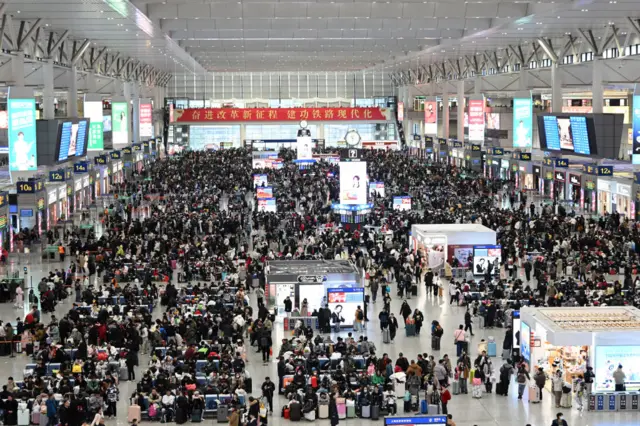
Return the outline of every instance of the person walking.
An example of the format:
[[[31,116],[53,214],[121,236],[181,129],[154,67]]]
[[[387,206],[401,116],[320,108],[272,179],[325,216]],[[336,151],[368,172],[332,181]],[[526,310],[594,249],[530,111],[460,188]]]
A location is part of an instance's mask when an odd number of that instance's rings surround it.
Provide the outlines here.
[[[454,342],[456,346],[456,357],[460,357],[464,349],[466,341],[465,333],[463,325],[459,325],[459,329],[455,330],[454,333]]]
[[[618,392],[625,391],[625,382],[626,376],[623,370],[623,368],[622,364],[619,364],[617,369],[615,370],[613,374],[613,378],[615,383],[615,391]]]
[[[555,399],[555,407],[559,409],[562,396],[562,389],[564,382],[562,375],[562,371],[558,369],[552,378],[552,389]]]
[[[262,394],[267,401],[269,407],[269,411],[272,415],[273,411],[273,398],[275,390],[275,383],[271,382],[269,377],[267,376],[261,387]]]
[[[413,315],[413,319],[415,323],[416,335],[419,335],[420,333],[421,328],[424,321],[424,317],[421,311],[416,308],[414,311]]]
[[[354,322],[353,324],[354,332],[361,332],[363,328],[364,314],[364,313],[360,305],[358,305],[354,315]]]
[[[467,310],[466,310],[464,319],[465,323],[464,331],[466,332],[468,331],[470,335],[470,336],[474,336],[473,330],[472,327],[472,323],[473,323],[471,314],[469,309],[467,306]]]
[[[539,367],[533,378],[537,388],[539,400],[542,401],[543,392],[544,386],[545,388],[547,378],[545,373],[541,367]]]
[[[522,363],[518,368],[516,380],[518,384],[518,399],[521,400],[523,396],[524,391],[526,387],[526,383],[531,379],[524,365]]]
[[[388,325],[390,336],[391,343],[394,343],[394,341],[399,325],[397,320],[393,313],[391,313],[389,317]]]
[[[456,304],[457,306],[459,297],[458,296],[459,290],[453,281],[449,283],[449,291],[450,301],[449,303],[450,305],[454,303],[455,300]]]

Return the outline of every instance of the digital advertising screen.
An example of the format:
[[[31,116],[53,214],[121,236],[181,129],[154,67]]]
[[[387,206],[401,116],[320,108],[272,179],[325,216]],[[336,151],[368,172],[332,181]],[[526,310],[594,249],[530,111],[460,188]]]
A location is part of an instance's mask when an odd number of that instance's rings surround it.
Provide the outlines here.
[[[424,114],[425,112],[424,121],[424,133],[431,135],[437,135],[437,116],[438,112],[437,107],[437,101],[424,101]]]
[[[513,148],[532,148],[533,121],[532,100],[531,98],[513,98],[513,128],[512,132],[513,142]]]
[[[112,102],[112,140],[114,146],[118,145],[120,146],[130,144],[129,129],[129,110],[127,102]]]
[[[261,212],[271,212],[275,213],[277,211],[276,204],[276,199],[274,198],[266,198],[262,199],[258,199],[258,211]]]
[[[626,376],[625,383],[627,390],[636,390],[640,388],[640,346],[624,346],[596,346],[595,351],[595,364],[594,368],[595,378],[595,391],[611,391],[615,390],[615,383],[613,377],[614,372],[621,363],[623,370]]]
[[[398,121],[402,122],[404,118],[404,102],[398,102],[397,105],[397,117]]]
[[[530,334],[531,332],[530,327],[526,323],[521,321],[520,326],[520,353],[526,362],[530,364],[531,362],[531,349],[530,342],[531,338]]]
[[[7,100],[8,118],[9,165],[10,171],[33,171],[37,170],[36,118],[35,107],[35,99],[9,99]]]
[[[512,333],[513,348],[520,348],[520,339],[516,337],[516,333],[520,332],[521,326],[520,312],[516,310],[515,309],[512,313]]]
[[[107,116],[103,116],[102,120],[103,124],[103,131],[106,132],[111,132],[112,130],[112,119],[111,115],[105,115]]]
[[[582,116],[561,116],[546,115],[542,116],[538,116],[538,123],[540,131],[540,141],[541,149],[586,155],[597,154],[596,149],[595,141],[593,137],[593,119]]]
[[[640,164],[640,95],[634,95],[633,97],[632,118],[631,116],[632,124],[632,164]]]
[[[485,246],[474,246],[473,269],[475,275],[485,275],[489,270],[492,275],[499,273],[501,260],[501,245],[487,245]]]
[[[367,163],[364,161],[357,161],[353,162],[340,162],[340,202],[343,204],[363,204],[367,203]]]
[[[370,182],[369,185],[369,194],[371,195],[375,193],[376,195],[380,197],[384,197],[385,195],[385,189],[384,182]]]
[[[267,186],[268,184],[268,178],[266,174],[254,174],[253,176],[253,180],[254,188],[256,187]]]
[[[417,416],[403,416],[385,417],[384,422],[384,426],[402,426],[425,425],[447,425],[447,415],[419,415]]]
[[[259,199],[273,198],[273,187],[260,187],[256,188],[256,197]]]
[[[312,150],[313,146],[312,138],[309,136],[298,136],[297,139],[297,146],[296,144],[297,152],[297,160],[309,160],[313,158]]]
[[[139,134],[141,138],[152,138],[154,135],[153,123],[152,119],[153,115],[152,104],[148,103],[141,103],[139,106]]]
[[[58,142],[56,156],[57,162],[62,162],[68,159],[84,156],[88,139],[88,120],[84,119],[79,120],[64,120],[59,123],[58,136]]]
[[[104,130],[105,132],[104,123],[103,108],[102,101],[84,101],[84,115],[90,120],[88,133],[88,144],[87,151],[104,150]]]
[[[411,208],[412,200],[410,196],[394,196],[393,199],[393,210],[407,211],[412,209]]]
[[[498,113],[486,113],[486,128],[488,129],[492,129],[499,130],[500,128],[500,114]]]
[[[333,312],[337,312],[346,321],[341,324],[348,326],[352,326],[356,311],[358,306],[363,307],[364,299],[364,288],[331,288],[327,289],[327,299],[329,308],[333,314]]]
[[[484,111],[485,101],[482,99],[470,99],[468,102],[468,107],[469,137],[469,141],[484,141],[485,123],[485,115]]]

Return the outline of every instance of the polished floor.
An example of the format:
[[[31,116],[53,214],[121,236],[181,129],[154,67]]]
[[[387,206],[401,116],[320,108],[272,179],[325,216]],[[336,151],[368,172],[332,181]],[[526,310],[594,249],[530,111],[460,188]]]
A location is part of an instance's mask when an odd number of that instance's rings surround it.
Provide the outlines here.
[[[552,405],[550,395],[546,394],[541,404],[533,405],[517,400],[516,384],[512,384],[510,395],[506,397],[486,394],[480,399],[474,399],[470,395],[455,395],[449,405],[449,410],[458,426],[482,426],[497,425],[524,426],[528,424],[535,426],[549,426],[558,410]],[[438,319],[444,327],[445,335],[442,341],[442,350],[436,355],[441,357],[445,354],[455,355],[452,336],[453,331],[463,320],[464,308],[449,305],[447,300],[425,294],[424,288],[420,288],[418,297],[408,300],[411,308],[419,308],[424,312],[427,323],[434,319]],[[430,349],[430,338],[426,335],[419,337],[406,337],[403,330],[398,333],[394,344],[383,344],[377,320],[377,314],[382,307],[381,302],[369,306],[369,316],[372,320],[365,331],[370,340],[374,341],[380,353],[388,353],[391,358],[396,358],[401,351],[408,359],[414,359],[417,353],[433,353]],[[640,413],[610,414],[580,412],[575,408],[562,410],[569,425],[597,426],[614,425],[640,425]],[[4,383],[10,375],[17,379],[22,377],[24,365],[29,361],[25,354],[16,357],[0,359],[0,383]],[[277,378],[275,362],[267,367],[263,366],[258,354],[251,351],[248,369],[254,380],[254,390],[258,388],[266,375]],[[63,265],[56,263],[42,263],[34,252],[30,257],[28,264],[28,276],[35,284],[42,275]],[[128,399],[136,387],[133,383],[125,382],[120,385],[121,394],[117,419],[108,419],[107,424],[125,424]],[[504,335],[504,329],[476,329],[470,345],[473,357],[476,353],[477,343],[493,335],[500,345]],[[23,315],[22,311],[7,303],[0,305],[0,318],[3,322],[12,321]],[[71,306],[71,298],[56,308],[56,317],[61,317]],[[366,425],[376,423],[366,420],[345,420],[346,424],[362,424]],[[398,315],[401,299],[395,298],[392,303],[392,310]],[[268,419],[273,424],[289,423],[278,416]],[[279,341],[285,335],[280,326],[273,341]],[[12,267],[21,270],[27,259],[22,258],[20,264],[15,263]],[[277,414],[285,399],[276,399]],[[149,358],[145,356],[141,356],[141,364],[145,364]],[[157,308],[153,316],[159,316],[162,312]],[[320,420],[317,424],[329,424],[327,420]],[[44,314],[43,321],[47,321],[51,317]],[[501,362],[496,358],[494,364]]]

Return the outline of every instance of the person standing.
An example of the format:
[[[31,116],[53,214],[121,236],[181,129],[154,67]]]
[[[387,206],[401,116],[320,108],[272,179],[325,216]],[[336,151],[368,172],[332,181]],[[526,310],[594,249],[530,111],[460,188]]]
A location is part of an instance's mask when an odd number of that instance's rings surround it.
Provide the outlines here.
[[[448,386],[444,386],[441,395],[442,414],[447,416],[448,412],[447,405],[449,401],[450,401],[452,397],[451,394],[448,389]]]
[[[259,340],[260,352],[261,350],[264,365],[268,365],[270,357],[271,345],[272,345],[270,332],[265,329],[261,331],[261,336]]]
[[[47,426],[57,426],[57,419],[58,403],[55,399],[53,393],[49,393],[46,403]]]
[[[269,377],[267,376],[261,387],[262,394],[266,399],[269,406],[269,412],[273,414],[273,398],[275,390],[275,383],[271,382]]]
[[[229,426],[239,426],[239,415],[236,409],[232,407],[230,409],[231,412],[227,419],[229,423]]]
[[[615,382],[615,390],[616,392],[625,391],[625,382],[626,376],[623,370],[623,368],[622,364],[619,364],[617,369],[615,370],[613,374],[613,378]]]
[[[378,279],[374,277],[371,278],[370,284],[371,298],[373,303],[375,304],[379,287]]]
[[[557,413],[555,421],[554,419],[551,426],[568,426],[567,422],[563,418],[563,413]]]
[[[460,357],[463,351],[466,342],[465,337],[464,325],[459,325],[459,329],[455,330],[454,333],[454,342],[456,345],[456,357]]]
[[[420,333],[421,328],[424,321],[424,317],[421,311],[416,308],[414,311],[413,315],[413,319],[415,323],[416,335],[419,335]]]
[[[331,423],[331,426],[337,426],[339,423],[339,416],[336,402],[334,393],[333,395],[332,393],[330,397],[329,408],[329,415]]]
[[[524,365],[522,363],[518,368],[518,370],[516,380],[518,384],[518,399],[522,399],[524,391],[525,390],[527,381],[531,379]]]
[[[558,369],[552,378],[552,389],[555,399],[555,407],[559,409],[562,396],[562,389],[564,382],[562,375],[562,371]],[[614,374],[615,376],[615,371]]]
[[[593,367],[589,366],[588,366],[585,373],[584,374],[585,390],[588,395],[592,393],[592,389],[594,380],[595,379],[595,375],[593,371]]]
[[[363,327],[364,315],[364,313],[360,305],[358,305],[354,315],[354,322],[353,324],[354,332],[361,332]]]
[[[399,327],[398,322],[393,313],[391,313],[389,317],[388,327],[389,329],[391,343],[394,343],[395,335],[396,337],[397,330]]]
[[[538,368],[538,370],[535,374],[533,378],[537,388],[539,400],[542,401],[543,391],[544,388],[546,383],[547,378],[542,368]]]

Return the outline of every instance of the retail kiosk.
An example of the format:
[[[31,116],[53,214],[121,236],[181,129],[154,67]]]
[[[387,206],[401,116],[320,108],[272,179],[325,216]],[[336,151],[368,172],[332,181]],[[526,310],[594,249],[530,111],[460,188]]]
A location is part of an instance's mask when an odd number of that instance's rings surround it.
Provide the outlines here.
[[[266,296],[270,307],[276,307],[279,316],[285,315],[284,300],[289,296],[294,308],[299,308],[306,297],[310,314],[328,302],[328,293],[330,289],[344,289],[343,295],[333,294],[332,298],[344,297],[342,316],[348,321],[353,321],[353,315],[347,314],[347,311],[355,313],[356,304],[362,304],[364,295],[364,280],[362,275],[351,261],[343,260],[303,261],[293,260],[285,261],[270,261],[267,266],[266,281]],[[357,291],[352,289],[361,289]]]
[[[570,383],[585,372],[587,365],[594,367],[595,377],[594,392],[610,392],[615,388],[612,375],[618,365],[622,364],[627,377],[626,386],[627,390],[640,390],[640,310],[634,307],[599,307],[595,309],[588,307],[554,308],[537,308],[523,307],[520,311],[520,354],[532,369],[542,367],[549,376],[561,369],[565,380]]]

